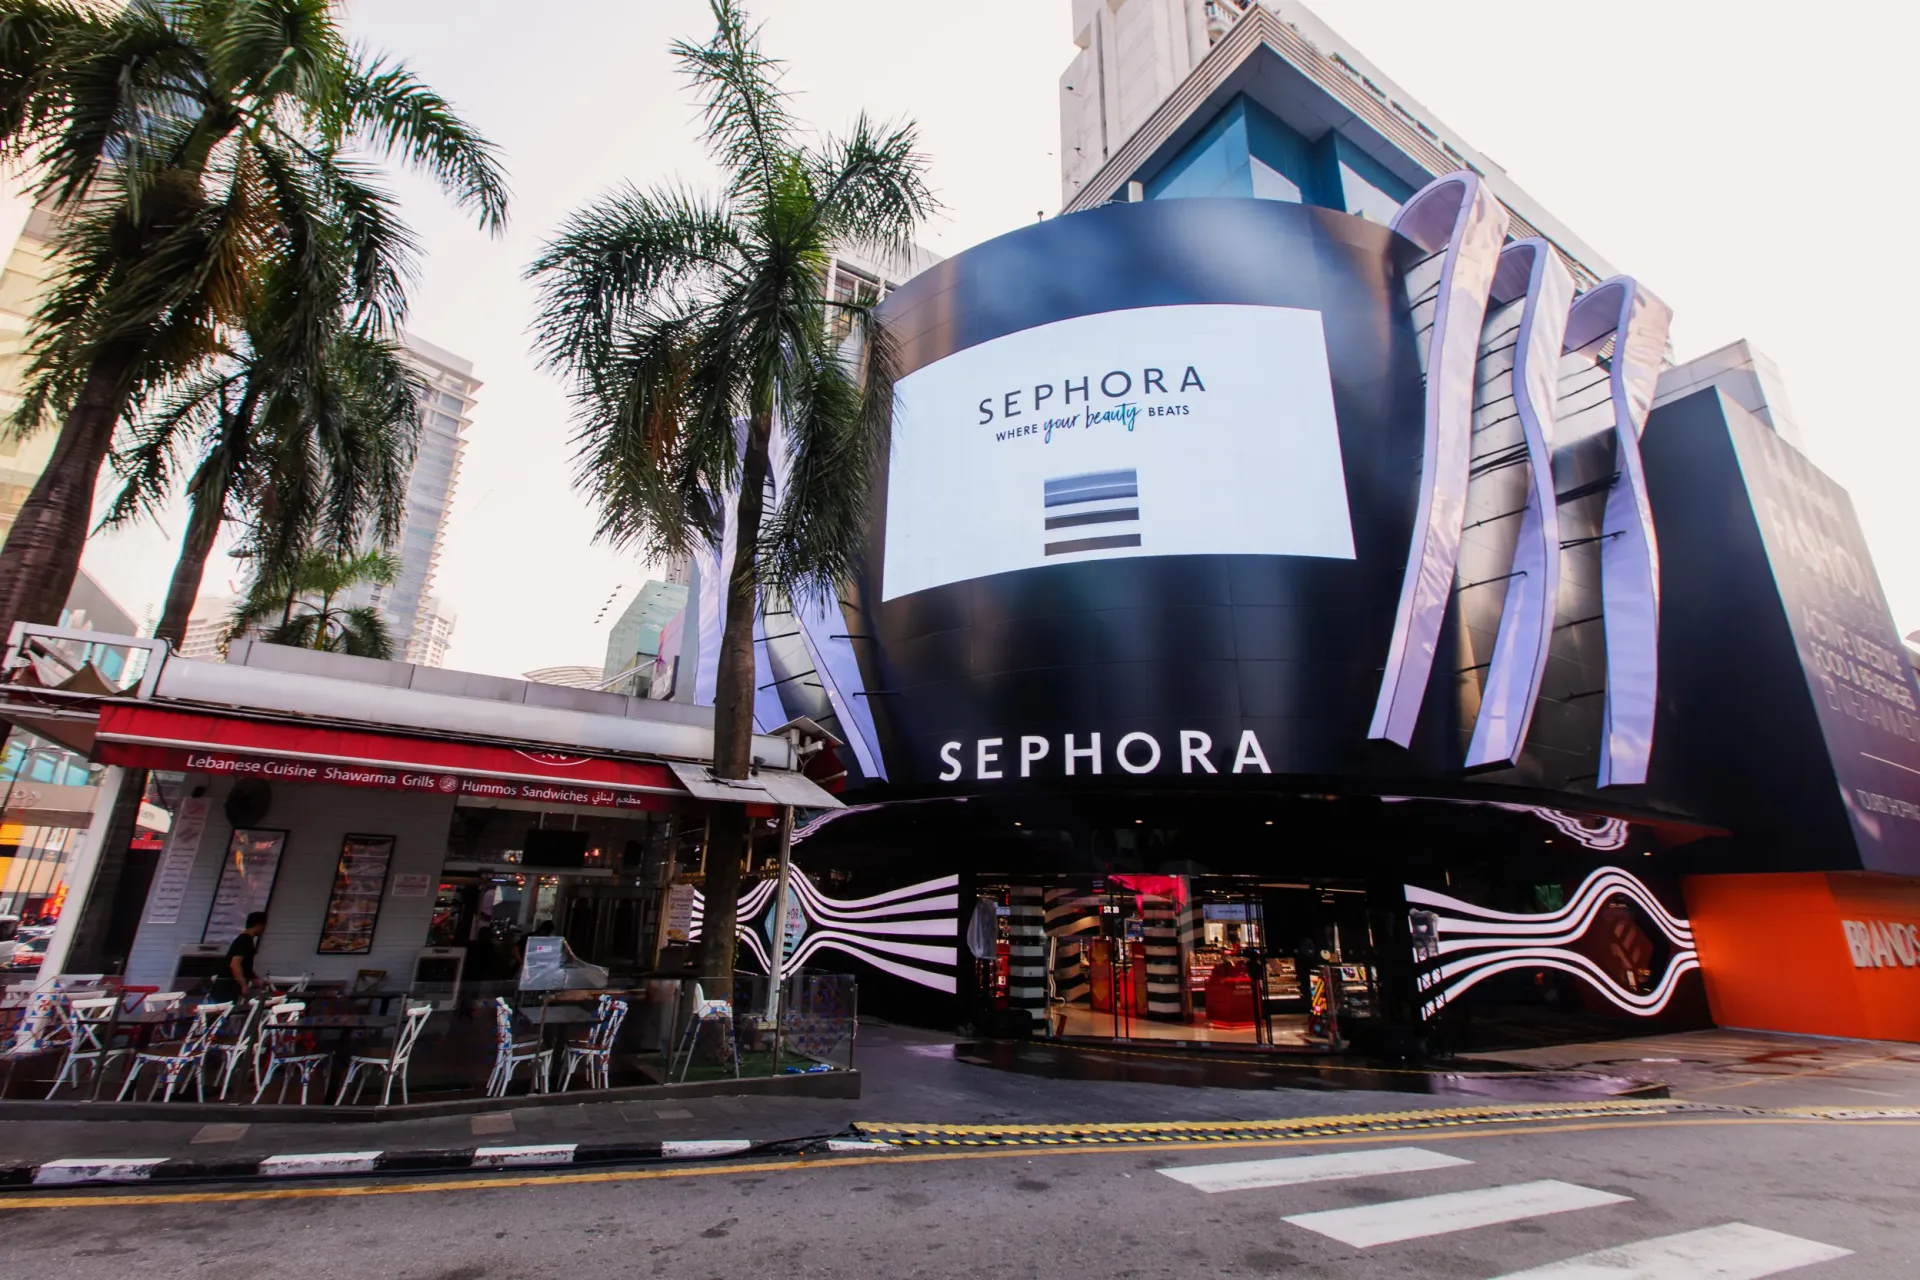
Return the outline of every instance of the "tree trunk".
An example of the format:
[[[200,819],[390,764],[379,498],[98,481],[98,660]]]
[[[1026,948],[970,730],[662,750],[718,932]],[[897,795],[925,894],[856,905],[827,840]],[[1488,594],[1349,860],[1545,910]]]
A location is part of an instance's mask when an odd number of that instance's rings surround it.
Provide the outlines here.
[[[123,351],[98,356],[63,424],[50,459],[8,532],[0,554],[0,643],[4,643],[16,621],[57,624],[78,572],[92,516],[94,490],[116,426],[129,398],[128,376],[134,356]]]
[[[206,565],[217,538],[224,514],[224,496],[196,493],[191,498],[190,514],[181,549],[170,584],[162,617],[154,633],[156,638],[168,641],[176,651],[182,646],[192,610],[201,590]]]
[[[735,552],[727,583],[715,692],[714,775],[724,778],[746,778],[750,774],[756,668],[753,626],[759,605],[759,583],[756,553],[769,475],[772,411],[770,406],[754,411],[747,438],[737,508]],[[701,970],[716,999],[731,996],[736,944],[737,903],[742,867],[749,848],[750,825],[743,805],[719,804],[712,809],[706,868]]]
[[[225,504],[234,475],[245,461],[259,392],[250,384],[235,413],[224,417],[223,436],[198,473],[190,493],[191,512],[160,623],[155,632],[156,638],[167,640],[177,651],[183,642],[188,621],[203,584],[205,567],[225,517]]]

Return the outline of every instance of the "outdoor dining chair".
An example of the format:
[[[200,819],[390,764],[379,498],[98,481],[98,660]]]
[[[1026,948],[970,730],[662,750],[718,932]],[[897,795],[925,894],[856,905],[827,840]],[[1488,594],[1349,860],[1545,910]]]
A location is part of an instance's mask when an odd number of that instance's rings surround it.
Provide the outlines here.
[[[112,995],[64,1000],[68,1035],[65,1057],[47,1095],[49,1099],[65,1084],[79,1085],[81,1067],[89,1068],[96,1081],[114,1059],[128,1055],[131,1050],[111,1044],[117,1022],[120,997]]]
[[[350,1058],[336,1101],[335,1106],[344,1104],[348,1089],[362,1070],[367,1070],[354,1094],[356,1106],[368,1078],[377,1070],[384,1076],[384,1087],[380,1106],[389,1106],[392,1087],[397,1075],[402,1091],[403,1105],[410,1103],[407,1080],[412,1052],[434,1009],[433,1002],[408,1003],[390,1051],[383,1054],[356,1054]]]
[[[0,1096],[4,1096],[14,1071],[20,1062],[57,1051],[63,1045],[58,1036],[61,1030],[56,995],[51,989],[28,992],[21,1003],[6,1009],[0,1019],[0,1067],[5,1067],[5,1079],[0,1081]]]
[[[584,1064],[589,1088],[610,1089],[610,1061],[613,1045],[628,1009],[627,1001],[602,996],[596,1018],[585,1037],[565,1046],[566,1064],[561,1092],[566,1092],[577,1068]]]
[[[513,1010],[505,998],[495,997],[496,1031],[496,1057],[487,1088],[487,1096],[503,1098],[520,1063],[530,1063],[533,1069],[529,1092],[547,1093],[552,1057],[551,1051],[545,1048],[539,1036],[516,1038],[513,1029]]]
[[[216,1037],[208,1048],[220,1057],[218,1099],[225,1101],[232,1079],[240,1062],[250,1056],[254,1058],[254,1070],[258,1070],[258,1055],[255,1045],[256,1027],[266,1003],[258,998],[247,1001],[236,1031],[229,1035]]]
[[[149,1089],[149,1102],[158,1091],[162,1102],[170,1101],[183,1078],[191,1071],[195,1079],[197,1098],[203,1104],[205,1100],[205,1063],[210,1042],[232,1011],[233,1005],[229,1003],[203,1004],[196,1009],[186,1034],[179,1040],[154,1046],[138,1051],[117,1099],[124,1100],[132,1093],[143,1068],[151,1063],[162,1075]]]
[[[298,1073],[301,1081],[301,1104],[306,1105],[313,1073],[330,1062],[331,1054],[307,1050],[302,1044],[303,1030],[297,1025],[308,1008],[304,1002],[285,1001],[268,1009],[260,1032],[266,1066],[259,1076],[253,1103],[258,1104],[275,1073],[284,1069]],[[291,1075],[282,1075],[280,1101],[284,1102]]]
[[[269,987],[282,994],[292,994],[305,991],[311,982],[313,976],[310,972],[291,975],[267,975],[266,982]]]

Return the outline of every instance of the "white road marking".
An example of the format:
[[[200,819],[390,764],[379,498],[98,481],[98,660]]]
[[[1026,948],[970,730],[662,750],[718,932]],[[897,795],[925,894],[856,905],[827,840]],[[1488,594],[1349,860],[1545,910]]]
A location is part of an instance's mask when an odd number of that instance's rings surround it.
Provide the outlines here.
[[[737,1154],[749,1150],[754,1144],[748,1140],[708,1140],[704,1141],[667,1141],[662,1143],[662,1157],[668,1159],[703,1159]]]
[[[570,1163],[573,1159],[577,1144],[563,1144],[484,1147],[476,1148],[473,1154],[471,1167],[477,1169],[496,1168],[531,1167]]]
[[[1851,1255],[1849,1250],[1743,1224],[1732,1223],[1591,1253],[1498,1278],[1502,1280],[1752,1280]]]
[[[151,1177],[154,1167],[162,1163],[166,1157],[148,1158],[100,1159],[61,1159],[41,1164],[35,1171],[33,1182],[35,1186],[54,1186],[98,1182],[123,1182],[143,1180]]]
[[[1283,1220],[1358,1248],[1449,1233],[1528,1218],[1628,1202],[1628,1197],[1553,1180],[1545,1180],[1290,1216]]]
[[[1371,1176],[1417,1172],[1472,1164],[1469,1160],[1412,1147],[1402,1147],[1351,1151],[1301,1157],[1258,1160],[1159,1169],[1163,1175],[1208,1193],[1284,1186]]]
[[[272,1156],[261,1161],[257,1171],[260,1177],[276,1177],[334,1175],[373,1172],[380,1151],[309,1153]]]

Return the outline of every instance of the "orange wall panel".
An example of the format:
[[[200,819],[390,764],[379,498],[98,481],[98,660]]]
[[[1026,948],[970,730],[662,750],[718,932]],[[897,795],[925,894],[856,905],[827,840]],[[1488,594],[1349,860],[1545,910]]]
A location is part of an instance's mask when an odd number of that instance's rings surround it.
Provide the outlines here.
[[[1793,874],[1700,876],[1687,879],[1684,887],[1714,1021],[1725,1026],[1860,1038],[1920,1041],[1920,944],[1920,880],[1864,873],[1797,873]],[[1868,945],[1863,968],[1849,942],[1848,921]]]

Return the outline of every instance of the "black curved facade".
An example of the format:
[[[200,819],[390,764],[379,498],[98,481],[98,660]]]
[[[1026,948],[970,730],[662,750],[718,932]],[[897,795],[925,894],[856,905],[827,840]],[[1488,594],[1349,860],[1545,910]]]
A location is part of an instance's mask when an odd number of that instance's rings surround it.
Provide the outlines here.
[[[885,307],[908,375],[959,351],[1058,321],[1116,311],[1211,304],[1297,308],[1317,313],[1322,327],[1352,535],[1353,559],[1245,554],[1148,556],[1017,569],[883,599],[880,581],[889,543],[883,519],[867,556],[872,570],[847,612],[850,630],[870,638],[858,646],[894,795],[1070,789],[1271,787],[1284,777],[1330,787],[1407,788],[1444,794],[1527,791],[1536,802],[1582,768],[1579,753],[1555,752],[1552,767],[1466,780],[1459,769],[1474,700],[1459,689],[1462,648],[1498,625],[1499,590],[1459,596],[1465,615],[1446,628],[1421,723],[1410,750],[1367,740],[1419,494],[1424,379],[1405,275],[1425,254],[1382,226],[1330,210],[1266,200],[1189,199],[1114,205],[1026,227],[934,266],[891,295]],[[1561,707],[1553,738],[1598,737],[1597,708]],[[1469,492],[1479,507],[1510,500],[1511,472]],[[1023,737],[1046,739],[1046,754],[1020,776]],[[1562,683],[1574,686],[1598,676],[1562,653]],[[1099,771],[1084,753],[1066,774],[1067,736],[1083,754],[1099,735]],[[1207,742],[1203,763],[1181,746]]]

